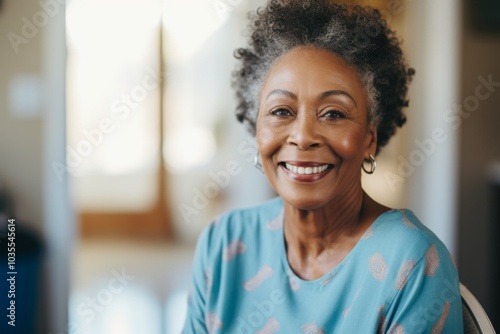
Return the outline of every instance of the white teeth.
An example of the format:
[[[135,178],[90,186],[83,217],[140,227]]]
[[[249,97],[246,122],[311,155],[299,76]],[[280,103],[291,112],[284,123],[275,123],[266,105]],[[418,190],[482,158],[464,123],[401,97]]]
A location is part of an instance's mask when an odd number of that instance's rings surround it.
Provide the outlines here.
[[[298,173],[298,167],[296,166],[291,165],[287,163],[285,164],[287,169],[295,173]]]
[[[328,168],[328,164],[317,167],[299,167],[286,163],[285,164],[286,168],[294,173],[303,175],[307,175],[319,173],[323,172]]]

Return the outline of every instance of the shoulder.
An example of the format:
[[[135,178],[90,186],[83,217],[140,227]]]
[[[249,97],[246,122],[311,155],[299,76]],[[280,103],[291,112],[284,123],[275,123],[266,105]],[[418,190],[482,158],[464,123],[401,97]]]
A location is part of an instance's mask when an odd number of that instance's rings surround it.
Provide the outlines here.
[[[462,325],[458,272],[446,247],[437,236],[418,219],[413,212],[407,209],[389,211],[380,216],[373,225],[372,245],[377,245],[379,252],[370,256],[370,271],[373,277],[381,281],[385,280],[384,290],[387,294],[382,309],[385,328],[399,328],[412,333],[434,332],[436,328],[442,328],[446,325],[444,332],[459,333]]]
[[[403,261],[410,259],[415,262],[426,260],[431,262],[435,259],[442,259],[446,261],[452,261],[449,253],[446,247],[438,237],[420,221],[412,211],[408,209],[396,209],[384,213],[374,222],[365,235],[370,235],[372,239],[370,243],[374,247],[382,249],[388,258],[396,262]]]

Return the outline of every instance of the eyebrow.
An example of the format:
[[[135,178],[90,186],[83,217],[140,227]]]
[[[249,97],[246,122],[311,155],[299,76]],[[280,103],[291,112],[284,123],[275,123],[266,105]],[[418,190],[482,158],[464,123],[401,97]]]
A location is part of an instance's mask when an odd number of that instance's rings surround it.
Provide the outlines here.
[[[331,91],[327,91],[321,94],[319,100],[324,99],[330,96],[341,95],[347,96],[350,100],[352,100],[356,107],[357,107],[357,105],[356,101],[351,95],[344,91],[340,90],[329,90]]]
[[[351,95],[346,92],[342,90],[331,90],[324,92],[319,96],[318,100],[321,100],[331,96],[341,95],[346,96],[357,106],[357,104],[355,100]],[[297,96],[293,93],[289,91],[281,89],[276,89],[272,91],[267,95],[266,99],[273,95],[284,95],[294,100],[297,100]]]
[[[274,89],[267,95],[266,99],[273,95],[284,95],[291,98],[291,99],[296,100],[297,100],[297,96],[293,93],[289,91],[281,89]]]

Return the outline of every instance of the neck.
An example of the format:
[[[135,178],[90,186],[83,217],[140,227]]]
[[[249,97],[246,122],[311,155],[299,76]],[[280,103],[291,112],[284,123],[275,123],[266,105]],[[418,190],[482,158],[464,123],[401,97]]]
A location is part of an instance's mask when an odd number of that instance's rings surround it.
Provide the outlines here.
[[[284,203],[285,217],[285,222],[284,230],[287,247],[287,252],[295,257],[302,258],[313,258],[318,259],[323,252],[328,251],[349,251],[355,244],[361,235],[368,226],[365,227],[366,219],[363,219],[365,202],[371,200],[360,187],[347,194],[333,200],[326,205],[316,210],[309,211],[298,209],[288,204]]]

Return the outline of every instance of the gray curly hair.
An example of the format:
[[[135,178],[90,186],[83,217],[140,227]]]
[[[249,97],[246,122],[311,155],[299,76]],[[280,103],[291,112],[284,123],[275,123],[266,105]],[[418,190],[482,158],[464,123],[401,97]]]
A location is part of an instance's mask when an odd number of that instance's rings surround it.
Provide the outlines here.
[[[406,118],[401,109],[409,104],[406,98],[408,84],[414,72],[405,62],[399,41],[394,32],[390,29],[378,10],[370,7],[350,6],[343,4],[336,4],[326,0],[299,1],[295,0],[270,0],[265,7],[261,7],[254,13],[250,14],[250,26],[251,34],[248,48],[240,48],[235,51],[235,57],[240,60],[239,66],[233,73],[232,85],[235,90],[238,102],[236,114],[239,121],[247,124],[251,132],[255,134],[256,120],[258,111],[260,90],[270,68],[278,58],[296,47],[307,46],[326,50],[338,56],[348,63],[358,74],[367,94],[368,104],[368,122],[377,126],[377,134],[378,140],[377,151],[386,144],[395,131],[405,123]]]

